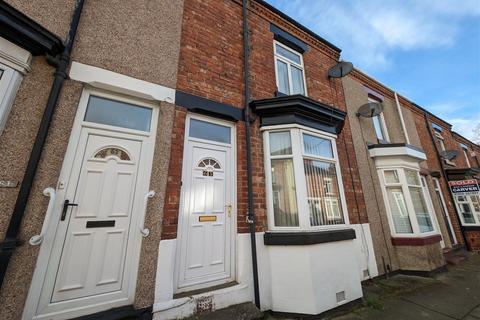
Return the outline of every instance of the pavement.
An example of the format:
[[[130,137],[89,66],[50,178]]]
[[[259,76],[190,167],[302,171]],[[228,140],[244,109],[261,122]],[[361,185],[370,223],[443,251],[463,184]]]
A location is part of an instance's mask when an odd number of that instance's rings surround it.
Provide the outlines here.
[[[397,275],[384,279],[376,279],[363,285],[364,298],[362,302],[356,304],[345,310],[335,310],[319,316],[295,317],[267,312],[262,314],[252,303],[243,304],[220,310],[208,314],[196,315],[187,320],[250,320],[254,319],[269,320],[290,320],[307,319],[330,320],[431,320],[480,320],[480,254],[466,253],[468,259],[454,266],[448,266],[448,271],[440,273],[431,278],[402,275]]]
[[[364,295],[363,304],[348,313],[340,315],[331,315],[319,317],[313,319],[347,320],[414,320],[418,319],[447,320],[455,319],[460,320],[480,320],[480,255],[469,253],[467,260],[456,266],[448,266],[448,272],[443,272],[431,278],[401,275],[397,275],[386,279],[378,279],[364,286]],[[300,319],[283,317],[277,315],[268,315],[264,319],[275,320]]]

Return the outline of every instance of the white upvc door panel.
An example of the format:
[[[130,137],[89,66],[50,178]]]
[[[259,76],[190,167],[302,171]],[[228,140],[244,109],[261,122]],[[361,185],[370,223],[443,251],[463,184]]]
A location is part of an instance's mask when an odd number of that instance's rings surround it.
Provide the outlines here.
[[[188,141],[186,147],[186,162],[183,185],[184,195],[183,215],[181,216],[183,228],[180,235],[181,241],[178,284],[179,291],[186,291],[204,286],[208,286],[232,280],[232,247],[233,199],[232,192],[233,170],[231,148],[207,143]]]

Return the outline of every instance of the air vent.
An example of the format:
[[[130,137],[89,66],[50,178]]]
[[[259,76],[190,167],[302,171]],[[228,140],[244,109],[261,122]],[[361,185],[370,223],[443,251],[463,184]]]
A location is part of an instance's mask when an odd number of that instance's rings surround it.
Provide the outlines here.
[[[340,291],[342,292],[337,292],[336,295],[337,303],[340,303],[346,300],[345,293],[345,291]]]
[[[363,271],[363,277],[365,278],[369,278],[370,274],[369,275],[369,271],[370,270],[366,269],[364,270]]]

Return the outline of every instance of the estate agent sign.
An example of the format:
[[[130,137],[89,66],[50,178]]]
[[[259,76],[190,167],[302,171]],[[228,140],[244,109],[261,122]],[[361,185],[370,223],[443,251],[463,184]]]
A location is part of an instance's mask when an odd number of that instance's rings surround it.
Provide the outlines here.
[[[453,194],[456,195],[474,195],[479,194],[480,190],[478,182],[474,179],[469,179],[471,180],[450,181],[449,180],[449,185]]]

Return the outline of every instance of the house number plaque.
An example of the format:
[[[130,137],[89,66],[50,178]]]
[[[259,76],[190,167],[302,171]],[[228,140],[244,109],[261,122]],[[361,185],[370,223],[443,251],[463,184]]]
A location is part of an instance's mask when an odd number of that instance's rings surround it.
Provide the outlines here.
[[[213,176],[213,172],[211,171],[204,170],[203,172],[203,176]]]
[[[18,185],[18,181],[4,180],[0,180],[0,188],[16,188]]]

